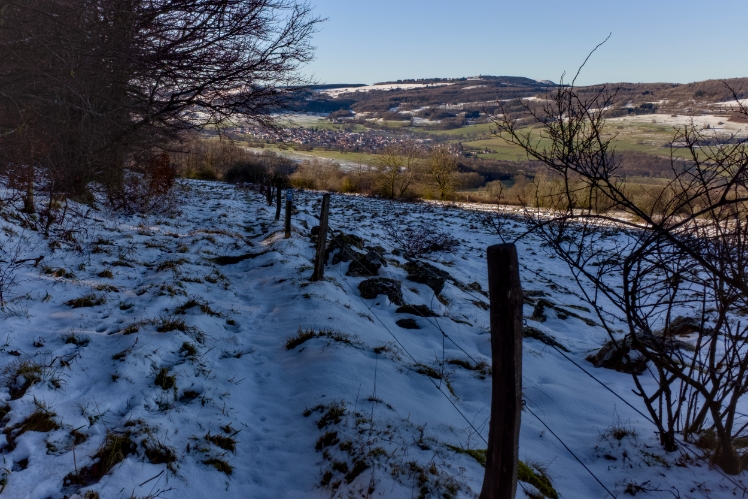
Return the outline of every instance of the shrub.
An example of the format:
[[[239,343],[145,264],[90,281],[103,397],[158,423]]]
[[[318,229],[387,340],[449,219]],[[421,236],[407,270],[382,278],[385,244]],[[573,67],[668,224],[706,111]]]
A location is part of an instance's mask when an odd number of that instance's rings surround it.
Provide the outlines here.
[[[416,258],[421,257],[427,254],[441,252],[454,253],[460,245],[459,241],[446,232],[439,231],[431,227],[424,226],[418,227],[408,227],[404,228],[393,224],[383,227],[386,235],[403,253],[406,258]]]
[[[226,172],[223,179],[227,182],[235,184],[240,183],[256,183],[267,174],[267,170],[265,166],[261,164],[252,162],[243,162],[231,166]]]
[[[192,172],[189,176],[190,178],[200,180],[207,180],[212,181],[218,179],[218,172],[213,168],[209,166],[203,166]]]

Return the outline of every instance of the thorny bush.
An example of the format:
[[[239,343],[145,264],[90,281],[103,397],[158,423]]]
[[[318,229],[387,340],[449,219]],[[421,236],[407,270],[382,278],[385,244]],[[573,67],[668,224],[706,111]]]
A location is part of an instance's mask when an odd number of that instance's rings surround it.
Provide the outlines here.
[[[603,86],[590,93],[579,92],[573,83],[549,90],[543,107],[526,109],[534,118],[536,126],[524,128],[508,113],[495,117],[496,134],[525,150],[531,160],[543,162],[559,189],[551,194],[537,186],[535,202],[525,205],[525,219],[531,231],[540,236],[548,248],[568,265],[585,299],[594,307],[600,322],[630,362],[643,358],[647,363],[646,371],[632,373],[634,385],[658,431],[661,443],[668,452],[677,449],[676,433],[689,440],[708,430],[715,432],[719,444],[712,457],[728,474],[739,474],[742,464],[734,443],[748,434],[748,419],[738,407],[748,390],[748,323],[743,317],[748,308],[748,137],[723,136],[687,124],[676,133],[671,144],[672,174],[653,201],[641,204],[619,170],[620,160],[612,145],[613,136],[605,132],[605,114],[616,93]],[[613,305],[625,325],[625,337],[616,334],[616,318],[601,309]],[[509,216],[499,214],[499,234],[509,234],[502,229]],[[748,117],[748,111],[734,94],[740,115]],[[676,160],[676,153],[687,155],[687,161]],[[545,146],[537,140],[538,135],[547,139]]]

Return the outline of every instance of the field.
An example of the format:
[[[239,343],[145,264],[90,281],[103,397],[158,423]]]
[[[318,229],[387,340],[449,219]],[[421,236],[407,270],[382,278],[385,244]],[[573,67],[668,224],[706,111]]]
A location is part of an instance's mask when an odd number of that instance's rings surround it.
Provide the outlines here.
[[[692,123],[700,128],[707,126],[711,127],[706,133],[735,133],[739,135],[747,133],[741,124],[726,121],[724,117],[712,115],[692,117],[684,116],[672,117],[668,115],[642,115],[608,120],[606,130],[610,137],[614,137],[613,144],[617,150],[640,152],[665,157],[671,156],[671,150],[668,145],[674,138],[677,128]],[[420,126],[413,127],[407,126],[407,122],[385,122],[387,127],[398,133],[413,133],[416,137],[431,136],[444,140],[448,143],[459,142],[463,145],[465,151],[473,152],[480,158],[508,161],[521,161],[527,159],[525,153],[520,147],[509,144],[503,139],[492,135],[495,126],[489,123],[477,124],[449,130],[428,130]],[[303,154],[334,160],[369,163],[373,162],[375,156],[339,153],[317,149]],[[350,129],[352,125],[334,124],[320,117],[310,116],[295,119],[296,126],[314,127],[339,130]],[[675,148],[672,152],[673,156],[685,158],[688,154],[687,150]],[[366,129],[363,125],[353,125],[353,131],[360,132]],[[538,136],[540,146],[549,145],[549,141]],[[484,149],[493,152],[483,153]]]
[[[281,225],[260,195],[219,183],[184,181],[179,184],[180,211],[162,215],[124,216],[101,210],[82,220],[78,240],[66,239],[51,252],[44,239],[4,211],[0,239],[5,246],[25,241],[23,258],[46,257],[36,268],[31,261],[18,270],[16,285],[5,287],[0,364],[5,376],[0,387],[6,420],[4,454],[5,496],[46,499],[79,498],[93,490],[102,498],[359,498],[475,498],[481,488],[491,389],[486,247],[501,241],[477,206],[453,206],[434,203],[402,204],[340,194],[332,197],[330,227],[360,255],[373,251],[380,268],[353,272],[354,260],[331,259],[322,282],[310,282],[314,252],[309,235],[319,209],[320,192],[296,192],[292,238],[284,239]],[[585,359],[609,338],[583,305],[567,269],[531,237],[518,241],[527,330],[523,345],[523,409],[519,456],[526,465],[516,497],[569,497],[591,499],[634,492],[644,497],[730,498],[742,489],[709,467],[692,445],[667,455],[660,447],[652,425],[632,408],[643,409],[629,375],[592,367]],[[453,253],[433,253],[416,260],[416,267],[436,269],[443,280],[424,284],[391,234],[421,228],[449,233],[458,241]],[[371,292],[373,275],[395,282],[387,293]],[[524,231],[517,221],[503,235],[512,238]]]

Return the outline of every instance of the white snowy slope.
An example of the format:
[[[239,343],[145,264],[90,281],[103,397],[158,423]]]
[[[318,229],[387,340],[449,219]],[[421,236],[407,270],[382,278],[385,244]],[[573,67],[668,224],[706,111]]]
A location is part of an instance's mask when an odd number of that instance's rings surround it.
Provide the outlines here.
[[[53,251],[38,233],[23,229],[17,219],[4,217],[0,239],[7,249],[22,237],[29,238],[23,258],[46,257],[36,268],[31,261],[19,271],[17,284],[4,291],[7,302],[0,323],[4,442],[0,442],[6,484],[0,498],[56,499],[70,497],[146,498],[478,497],[484,470],[476,459],[487,444],[491,380],[481,363],[491,365],[485,250],[500,239],[483,225],[481,212],[424,204],[401,204],[350,196],[332,195],[330,228],[363,238],[363,247],[381,246],[388,264],[378,274],[402,282],[403,303],[428,306],[436,317],[400,313],[385,295],[363,300],[358,285],[367,278],[345,276],[351,262],[328,263],[325,281],[310,282],[314,250],[309,235],[319,208],[321,193],[297,193],[292,238],[283,239],[282,225],[260,195],[219,183],[181,182],[183,204],[177,217],[95,216],[88,220],[81,253],[66,245]],[[718,498],[739,494],[736,485],[701,461],[663,452],[649,422],[548,345],[527,337],[524,341],[524,398],[527,404],[611,492],[622,498],[627,488],[642,497]],[[530,411],[523,410],[519,455],[526,464],[545,467],[560,498],[606,498],[607,492]],[[575,361],[640,410],[629,375],[595,368],[583,359],[607,340],[606,332],[590,323],[594,316],[578,309],[563,319],[551,308],[544,323],[530,319],[534,308],[526,305],[527,324],[553,336]],[[429,263],[451,276],[438,298],[428,285],[411,282],[384,229],[420,225],[452,233],[462,243],[455,254],[436,254]],[[524,290],[544,292],[560,308],[581,305],[565,266],[544,253],[535,239],[519,242]],[[532,485],[521,483],[518,498],[537,493]],[[421,329],[404,329],[395,322],[411,318]],[[632,430],[619,441],[609,431],[615,427]]]

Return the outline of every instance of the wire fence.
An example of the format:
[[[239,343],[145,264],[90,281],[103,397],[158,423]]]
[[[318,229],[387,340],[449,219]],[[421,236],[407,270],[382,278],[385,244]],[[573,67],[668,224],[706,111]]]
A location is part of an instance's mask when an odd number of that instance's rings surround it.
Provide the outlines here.
[[[382,319],[351,285],[347,278],[341,273],[339,265],[336,270],[340,278],[351,290],[391,336],[405,353],[415,364],[419,364],[416,358],[410,353],[397,336],[386,324]],[[611,497],[616,497],[603,483],[582,461],[571,449],[568,444],[551,429],[545,421],[536,414],[523,399],[523,406],[554,436],[571,455]],[[355,252],[346,250],[346,246],[336,233],[343,233],[335,229],[328,219],[328,229],[330,234],[340,247],[340,251],[344,251],[358,263],[359,267],[373,278],[379,277],[379,274],[375,274],[360,260]],[[487,440],[464,413],[431,377],[427,377],[439,392],[452,406],[481,440],[488,446]],[[473,362],[478,365],[477,360],[471,355],[440,326],[437,321],[431,321],[428,316],[413,308],[414,312],[439,330],[443,337],[447,339]],[[456,288],[476,300],[483,303],[483,299],[460,287]],[[385,258],[375,251],[381,259]],[[441,355],[444,359],[444,347]]]
[[[550,345],[564,359],[583,372],[588,376],[648,422],[656,426],[653,419],[647,415],[595,376],[555,345]],[[603,489],[612,497],[617,497],[613,493],[577,455],[565,441],[523,400],[523,407],[544,426],[561,444],[566,450]],[[368,304],[353,287],[337,266],[336,270],[340,278],[376,319],[394,340],[406,355],[417,365],[421,364],[408,350],[399,338],[378,314],[373,309],[373,304]],[[443,339],[448,340],[477,366],[479,362],[442,327],[436,318],[432,319],[413,307],[409,311],[425,320],[442,334]],[[487,440],[464,413],[433,378],[426,376],[432,384],[459,414],[480,439],[487,445]],[[329,232],[332,237],[347,254],[357,262],[360,268],[365,270],[372,278],[381,277],[369,270],[368,266],[363,263],[355,252],[346,250],[346,245],[336,233],[343,233],[329,224]],[[520,262],[520,267],[544,281],[551,283],[565,292],[576,296],[580,296],[576,292],[556,282],[549,279],[536,270],[531,269]],[[745,494],[748,494],[748,488],[717,468],[713,468],[722,476]],[[477,296],[461,286],[455,286],[458,290],[477,301],[483,302],[484,298]],[[683,448],[693,456],[697,457],[699,453],[692,449],[689,443],[678,439]],[[444,352],[445,348],[443,342],[442,349],[442,370],[444,366]],[[383,261],[384,256],[375,251]]]
[[[523,405],[562,445],[571,455],[593,478],[611,497],[616,497],[603,483],[582,461],[560,437],[525,403],[527,402],[523,400]],[[377,319],[414,363],[419,364],[415,358],[404,346],[397,336],[383,321],[354,289],[340,271],[339,266],[336,271],[340,277],[349,287],[354,295],[356,295],[367,308]],[[467,417],[432,378],[427,377],[437,389],[450,403],[471,428],[481,439],[488,446],[488,442]],[[473,362],[477,362],[466,350],[455,341],[438,325],[430,321],[428,317],[419,312],[419,315],[425,319],[439,330],[444,337],[449,339],[455,346],[469,357]],[[349,256],[355,259],[361,268],[366,269],[367,273],[372,277],[378,277],[378,275],[370,271],[357,256],[354,252],[349,252]],[[329,224],[330,235],[341,245],[341,251],[345,251],[345,246],[335,233],[335,229]],[[465,292],[470,296],[475,296],[470,293]],[[464,292],[461,288],[457,288]]]

